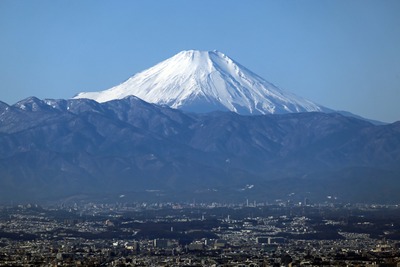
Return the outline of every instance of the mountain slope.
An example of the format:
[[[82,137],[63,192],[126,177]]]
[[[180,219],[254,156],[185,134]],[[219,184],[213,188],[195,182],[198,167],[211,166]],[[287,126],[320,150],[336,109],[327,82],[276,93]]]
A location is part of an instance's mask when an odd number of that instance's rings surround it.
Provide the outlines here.
[[[326,108],[281,89],[268,82],[222,53],[217,51],[202,51],[191,50],[184,51],[148,69],[133,76],[123,83],[104,91],[79,93],[75,98],[87,98],[102,102],[119,99],[132,95],[136,96],[150,103],[160,104],[187,111],[201,113],[213,111],[231,111],[241,114],[267,114],[318,111],[331,111]]]
[[[351,200],[354,196],[370,202],[368,190],[374,191],[378,183],[396,196],[400,186],[398,179],[400,172],[400,123],[377,126],[367,122],[333,113],[329,114],[314,112],[259,116],[241,116],[235,113],[217,112],[206,114],[189,114],[178,110],[146,103],[135,96],[102,103],[87,99],[57,100],[30,98],[11,106],[4,105],[0,114],[0,199],[33,199],[65,196],[84,193],[115,194],[129,192],[142,192],[155,189],[165,192],[190,192],[190,200],[194,192],[214,190],[221,192],[232,190],[234,196],[239,197],[237,191],[249,184],[254,185],[258,193],[257,198],[281,197],[293,192],[315,195],[335,194]],[[347,183],[352,185],[352,195],[348,194]],[[363,182],[363,176],[368,178],[362,186],[353,186]],[[374,187],[367,185],[375,179]],[[265,196],[266,190],[271,196]]]

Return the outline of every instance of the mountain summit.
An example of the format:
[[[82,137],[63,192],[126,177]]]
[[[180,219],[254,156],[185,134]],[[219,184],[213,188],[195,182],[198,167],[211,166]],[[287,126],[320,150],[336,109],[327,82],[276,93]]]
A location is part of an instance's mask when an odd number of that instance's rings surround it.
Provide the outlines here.
[[[219,51],[204,51],[191,50],[183,51],[168,59],[156,65],[133,76],[121,84],[104,91],[79,93],[75,98],[86,98],[95,100],[99,102],[105,102],[116,99],[121,99],[131,95],[136,96],[148,102],[163,105],[192,112],[207,112],[219,110],[230,111],[245,115],[303,112],[314,111],[328,111],[328,109],[303,98],[281,89],[273,85]]]

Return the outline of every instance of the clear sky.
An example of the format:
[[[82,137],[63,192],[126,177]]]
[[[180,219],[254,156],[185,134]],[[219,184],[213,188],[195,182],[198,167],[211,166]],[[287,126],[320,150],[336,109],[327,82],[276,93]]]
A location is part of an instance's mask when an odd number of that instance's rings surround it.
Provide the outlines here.
[[[344,110],[369,118],[389,122],[400,120],[400,0],[278,0],[274,1],[258,0],[171,0],[147,1],[57,0],[0,0],[0,100],[11,104],[30,96],[42,98],[70,98],[81,91],[100,91],[121,83],[134,74],[172,56],[182,50],[219,50],[275,85],[333,109]]]

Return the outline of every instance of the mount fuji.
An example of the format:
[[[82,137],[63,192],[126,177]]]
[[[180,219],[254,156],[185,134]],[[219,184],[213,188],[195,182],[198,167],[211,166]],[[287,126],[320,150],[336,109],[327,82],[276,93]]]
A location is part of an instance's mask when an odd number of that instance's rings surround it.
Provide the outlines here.
[[[74,99],[85,98],[92,99],[100,103],[123,98],[133,95],[142,99],[147,102],[162,105],[166,105],[173,108],[196,113],[202,113],[214,111],[231,111],[243,115],[276,114],[317,111],[318,112],[333,112],[331,110],[277,87],[262,78],[219,51],[204,51],[191,50],[183,51],[168,59],[156,65],[133,76],[124,82],[107,90],[96,92],[83,92],[76,95]]]
[[[333,111],[278,88],[218,51],[183,51],[149,69],[135,75],[123,83],[105,91],[79,94],[73,99],[41,99],[30,97],[10,106],[0,101],[0,202],[18,199],[24,201],[91,196],[102,199],[123,194],[135,201],[141,199],[167,201],[198,199],[206,201],[241,201],[251,196],[256,201],[285,199],[295,193],[293,201],[308,198],[314,201],[326,201],[326,196],[336,196],[344,201],[374,203],[398,203],[400,199],[400,122],[389,124],[375,124],[351,114]],[[252,114],[266,114],[261,116],[240,116]],[[234,112],[209,112],[218,110]]]

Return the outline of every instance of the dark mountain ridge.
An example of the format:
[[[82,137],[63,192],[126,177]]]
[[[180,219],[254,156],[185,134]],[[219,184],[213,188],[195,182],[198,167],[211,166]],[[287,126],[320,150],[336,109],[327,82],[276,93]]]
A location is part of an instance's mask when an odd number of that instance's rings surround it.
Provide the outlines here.
[[[10,106],[0,102],[0,200],[18,199],[25,200],[51,199],[80,194],[115,194],[153,190],[184,198],[186,193],[193,199],[193,192],[216,192],[213,197],[228,197],[230,191],[233,198],[242,198],[249,195],[260,200],[282,197],[294,192],[299,196],[319,199],[334,194],[346,201],[400,201],[396,193],[400,188],[400,122],[384,125],[374,125],[365,121],[335,113],[330,114],[315,112],[275,115],[245,116],[227,112],[217,112],[206,114],[194,114],[148,103],[135,97],[101,103],[86,99],[56,100],[50,99],[42,100],[32,97]],[[385,188],[385,195],[369,194],[378,188]],[[251,184],[251,189],[242,190]]]

